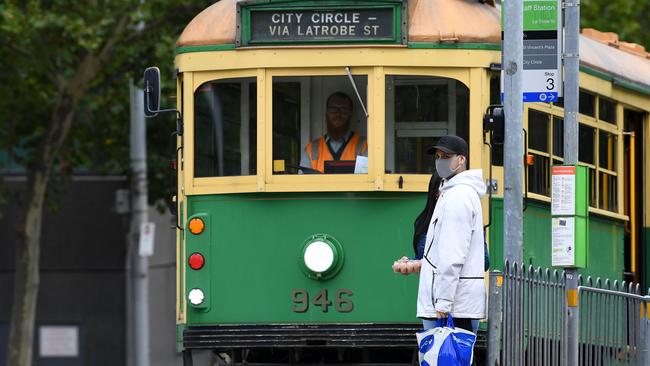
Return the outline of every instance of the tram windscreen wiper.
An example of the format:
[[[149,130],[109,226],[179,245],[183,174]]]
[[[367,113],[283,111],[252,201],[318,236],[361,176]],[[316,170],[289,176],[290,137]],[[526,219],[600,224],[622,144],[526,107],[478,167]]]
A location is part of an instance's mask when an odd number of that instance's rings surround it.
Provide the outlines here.
[[[350,81],[358,99],[364,111],[366,118],[370,117],[369,116],[367,109],[360,95],[356,84],[352,75],[350,71],[350,67],[346,66],[345,68],[348,78]]]

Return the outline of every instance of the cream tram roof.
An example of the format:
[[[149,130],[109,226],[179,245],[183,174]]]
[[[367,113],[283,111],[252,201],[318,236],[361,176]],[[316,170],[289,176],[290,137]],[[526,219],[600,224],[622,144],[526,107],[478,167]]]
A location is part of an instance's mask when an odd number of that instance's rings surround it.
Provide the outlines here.
[[[490,5],[493,1],[481,2],[474,0],[409,0],[408,42],[421,42],[437,44],[466,43],[499,44],[501,39],[500,14],[499,6]],[[619,41],[616,34],[599,32],[588,28],[582,34],[580,40],[580,56],[581,64],[597,71],[603,72],[631,86],[637,86],[646,92],[650,92],[650,54],[641,46]],[[239,0],[221,0],[212,5],[199,14],[187,25],[177,42],[177,47],[234,44],[236,36],[236,5]]]

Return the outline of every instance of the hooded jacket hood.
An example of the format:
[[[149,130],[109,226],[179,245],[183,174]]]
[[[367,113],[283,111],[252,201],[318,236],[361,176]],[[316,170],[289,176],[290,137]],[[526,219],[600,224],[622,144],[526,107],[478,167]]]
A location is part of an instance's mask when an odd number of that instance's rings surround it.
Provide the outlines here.
[[[457,174],[448,180],[443,180],[442,186],[440,190],[443,193],[448,190],[455,186],[462,184],[471,186],[478,194],[482,198],[486,193],[486,186],[483,180],[482,170],[478,169],[472,170],[467,170]]]

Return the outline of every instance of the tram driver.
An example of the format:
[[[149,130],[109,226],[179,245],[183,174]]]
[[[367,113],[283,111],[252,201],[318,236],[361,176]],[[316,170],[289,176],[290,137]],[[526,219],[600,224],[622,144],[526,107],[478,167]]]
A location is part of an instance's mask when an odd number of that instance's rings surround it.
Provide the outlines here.
[[[351,120],[353,113],[353,101],[348,95],[342,92],[335,92],[328,97],[326,103],[326,118],[327,130],[326,134],[308,143],[301,159],[301,166],[319,171],[321,173],[349,173],[358,172],[355,166],[358,157],[367,157],[367,139],[358,133],[351,130]]]

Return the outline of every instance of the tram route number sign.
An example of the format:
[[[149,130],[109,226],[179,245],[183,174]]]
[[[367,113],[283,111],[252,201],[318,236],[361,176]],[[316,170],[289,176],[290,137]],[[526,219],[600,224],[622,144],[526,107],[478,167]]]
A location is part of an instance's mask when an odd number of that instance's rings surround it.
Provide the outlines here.
[[[316,7],[298,3],[291,7],[279,8],[261,4],[239,5],[240,16],[238,22],[237,46],[256,46],[270,44],[278,45],[289,43],[295,44],[334,43],[340,42],[353,43],[391,43],[400,44],[405,41],[404,3],[400,1],[386,2],[381,6],[371,3],[354,7]]]
[[[562,96],[562,34],[562,23],[561,0],[523,0],[523,29],[524,33],[523,46],[523,102],[557,102],[558,98]],[[504,78],[502,73],[502,84]]]

